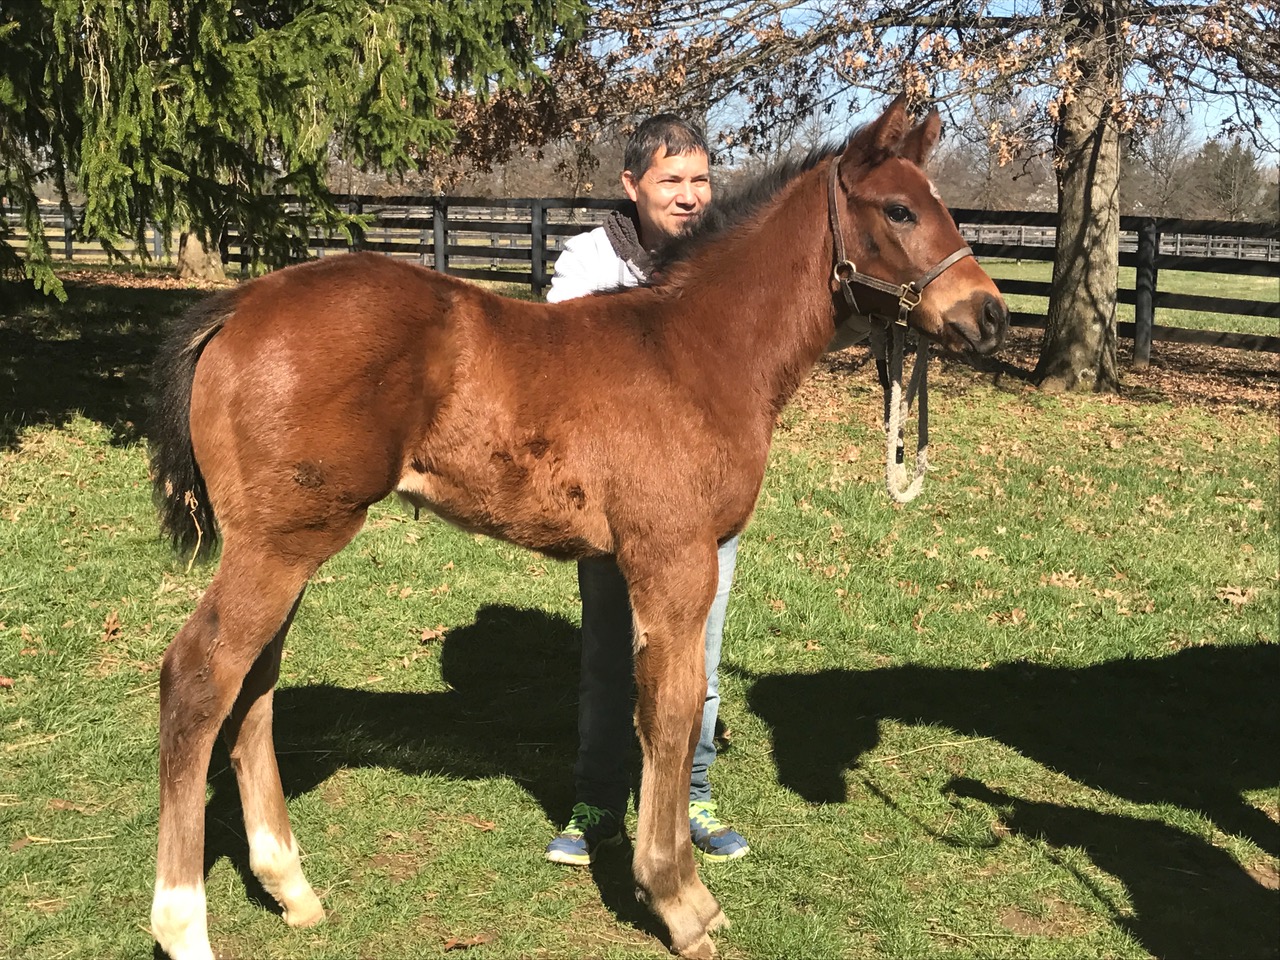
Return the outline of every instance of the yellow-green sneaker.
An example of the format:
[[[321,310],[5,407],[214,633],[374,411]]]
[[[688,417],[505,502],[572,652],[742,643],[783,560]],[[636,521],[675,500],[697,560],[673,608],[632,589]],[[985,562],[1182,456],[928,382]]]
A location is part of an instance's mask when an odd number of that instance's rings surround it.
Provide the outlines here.
[[[689,810],[691,839],[695,847],[702,852],[705,860],[716,861],[729,861],[745,856],[749,851],[749,844],[743,836],[717,819],[715,813],[717,804],[713,801],[690,801]]]
[[[597,852],[601,849],[619,845],[623,839],[621,817],[613,811],[578,802],[574,807],[570,820],[562,831],[545,848],[545,858],[551,862],[584,867],[592,863]]]

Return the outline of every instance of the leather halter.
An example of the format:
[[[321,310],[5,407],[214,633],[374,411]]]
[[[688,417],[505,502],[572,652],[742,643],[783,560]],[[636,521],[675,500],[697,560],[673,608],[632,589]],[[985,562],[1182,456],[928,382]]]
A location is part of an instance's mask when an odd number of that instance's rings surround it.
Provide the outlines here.
[[[920,303],[925,287],[953,265],[963,259],[975,255],[968,245],[963,246],[928,270],[917,280],[895,285],[860,272],[854,263],[846,258],[838,204],[838,172],[840,157],[832,159],[828,193],[830,222],[834,241],[834,258],[833,279],[837,282],[850,311],[855,315],[871,317],[876,315],[861,311],[850,284],[855,283],[897,297],[899,306],[896,324],[906,328],[910,312]]]

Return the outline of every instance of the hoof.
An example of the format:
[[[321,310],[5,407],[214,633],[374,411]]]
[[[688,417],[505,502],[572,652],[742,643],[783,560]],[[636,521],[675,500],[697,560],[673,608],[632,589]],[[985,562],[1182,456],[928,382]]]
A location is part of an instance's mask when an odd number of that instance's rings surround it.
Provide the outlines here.
[[[727,929],[731,926],[731,922],[722,910],[718,910],[716,914],[707,923],[706,929],[708,933],[721,929]]]
[[[285,909],[283,915],[286,924],[292,927],[302,928],[316,925],[325,919],[325,912],[321,903],[315,895],[311,893],[310,898]]]

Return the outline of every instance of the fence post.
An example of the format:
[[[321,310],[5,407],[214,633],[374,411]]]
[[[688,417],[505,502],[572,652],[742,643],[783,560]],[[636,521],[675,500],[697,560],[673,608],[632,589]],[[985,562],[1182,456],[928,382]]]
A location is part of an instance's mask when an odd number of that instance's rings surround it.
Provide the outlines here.
[[[156,262],[159,262],[163,254],[163,248],[159,224],[152,222],[152,247],[153,257]]]
[[[353,224],[351,231],[351,239],[349,243],[349,248],[352,252],[361,250],[365,247],[363,226]],[[355,200],[350,206],[350,213],[355,216],[361,216],[363,213],[363,203],[359,200]]]
[[[63,217],[64,239],[64,250],[65,258],[68,262],[73,260],[74,245],[73,238],[73,221],[69,214],[64,212]]]
[[[1159,234],[1157,221],[1153,218],[1144,218],[1139,226],[1135,291],[1135,321],[1133,369],[1143,370],[1149,366],[1153,334],[1154,314],[1154,298],[1157,282],[1156,256],[1159,248]]]
[[[546,257],[545,238],[546,211],[542,199],[534,199],[531,208],[531,288],[534,296],[541,296],[545,282],[545,261]]]
[[[435,269],[439,272],[448,273],[447,240],[447,201],[445,197],[439,196],[434,200],[433,209],[434,248]]]

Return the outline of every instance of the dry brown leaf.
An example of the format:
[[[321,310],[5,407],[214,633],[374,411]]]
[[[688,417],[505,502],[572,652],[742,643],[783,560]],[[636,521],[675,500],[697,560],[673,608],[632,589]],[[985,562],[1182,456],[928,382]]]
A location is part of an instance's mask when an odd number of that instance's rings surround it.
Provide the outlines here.
[[[488,934],[479,934],[474,936],[466,938],[450,937],[443,945],[443,951],[446,952],[457,950],[463,950],[478,946],[488,942],[492,939],[492,935]]]
[[[1066,589],[1079,589],[1088,579],[1077,576],[1074,569],[1059,571],[1041,577],[1041,584]]]
[[[1026,611],[1022,608],[1014,608],[1007,612],[998,611],[988,616],[987,622],[999,626],[1017,626],[1025,622],[1026,618]]]
[[[121,632],[121,622],[119,618],[118,611],[112,610],[105,619],[103,626],[103,631],[100,639],[102,642],[109,643],[119,639]]]
[[[419,639],[419,643],[426,644],[443,638],[448,629],[442,624],[438,624],[433,628],[424,628],[421,632]]]
[[[495,829],[496,822],[481,819],[471,814],[467,814],[461,818],[463,822],[483,832],[489,832]]]
[[[0,688],[7,689],[14,687],[14,679],[0,675]]]
[[[1218,589],[1215,595],[1217,599],[1228,603],[1234,607],[1242,607],[1251,601],[1257,592],[1255,588],[1243,588],[1236,586],[1225,586]]]

